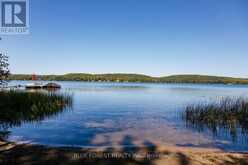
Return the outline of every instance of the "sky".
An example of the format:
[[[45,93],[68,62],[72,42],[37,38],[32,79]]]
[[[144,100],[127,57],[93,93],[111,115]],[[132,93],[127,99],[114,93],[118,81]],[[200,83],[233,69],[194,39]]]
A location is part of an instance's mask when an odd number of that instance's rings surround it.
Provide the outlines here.
[[[89,73],[134,73],[145,74],[153,76],[164,76],[178,74],[197,74],[242,77],[248,78],[247,60],[248,54],[248,0],[51,0],[30,0],[30,35],[21,35],[1,36],[0,49],[9,56],[10,68],[12,73],[41,74]]]

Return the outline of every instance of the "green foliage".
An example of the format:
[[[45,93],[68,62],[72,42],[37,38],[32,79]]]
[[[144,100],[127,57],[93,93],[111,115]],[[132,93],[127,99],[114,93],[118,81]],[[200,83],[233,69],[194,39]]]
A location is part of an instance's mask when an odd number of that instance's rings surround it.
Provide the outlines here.
[[[243,133],[248,133],[248,100],[244,98],[224,98],[218,102],[202,104],[192,105],[186,107],[186,111],[183,114],[183,118],[189,125],[199,129],[200,131],[204,128],[209,128],[215,133],[217,133],[219,127],[220,128],[224,128],[229,130],[231,135],[235,138],[237,133],[237,128],[241,128]]]
[[[235,78],[229,77],[220,77],[214,76],[196,75],[174,75],[176,76],[172,76],[160,78],[160,79],[162,82],[175,83],[200,83],[217,84],[248,84],[248,79]]]
[[[64,109],[72,104],[72,100],[71,96],[62,94],[50,93],[41,92],[37,92],[31,93],[33,92],[15,91],[0,91],[0,128],[6,129],[13,126],[18,126],[26,122],[41,121],[47,117],[55,115],[58,113],[63,111]]]
[[[6,84],[6,81],[5,81],[8,77],[10,73],[9,68],[8,57],[0,52],[0,87],[5,84]]]
[[[206,76],[198,75],[179,75],[164,77],[152,77],[144,75],[136,74],[91,74],[77,73],[73,73],[75,74],[55,75],[41,75],[37,76],[42,80],[57,81],[84,81],[89,82],[93,81],[112,82],[144,82],[165,83],[207,83],[226,84],[248,84],[248,79],[233,78],[227,77]],[[9,80],[30,80],[32,79],[32,75],[11,75]]]

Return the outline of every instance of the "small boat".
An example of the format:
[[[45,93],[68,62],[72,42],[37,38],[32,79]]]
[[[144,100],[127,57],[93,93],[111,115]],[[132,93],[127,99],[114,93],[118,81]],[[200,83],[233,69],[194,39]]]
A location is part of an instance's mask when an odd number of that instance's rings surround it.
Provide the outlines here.
[[[60,89],[61,87],[61,85],[54,83],[49,83],[45,85],[41,88],[46,89]]]
[[[28,89],[42,89],[43,85],[40,83],[30,83],[26,85],[25,88]]]

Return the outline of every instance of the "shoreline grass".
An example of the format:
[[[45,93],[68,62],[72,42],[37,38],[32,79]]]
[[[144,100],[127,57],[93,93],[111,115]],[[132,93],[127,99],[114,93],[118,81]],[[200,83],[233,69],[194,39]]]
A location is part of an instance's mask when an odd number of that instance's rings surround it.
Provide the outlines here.
[[[190,126],[198,129],[199,130],[203,130],[204,128],[208,128],[214,132],[212,133],[217,133],[219,128],[223,128],[228,130],[234,139],[237,135],[237,129],[239,129],[240,128],[242,133],[248,133],[248,99],[243,97],[236,98],[232,98],[228,97],[220,100],[221,101],[207,103],[203,103],[192,105],[187,106],[185,111],[183,114],[183,118],[187,123],[187,125],[191,125]]]
[[[50,116],[57,115],[55,114],[62,112],[66,108],[72,105],[72,97],[69,95],[50,92],[37,92],[15,91],[0,91],[0,128],[5,129],[15,126],[18,126],[26,122],[40,121]]]

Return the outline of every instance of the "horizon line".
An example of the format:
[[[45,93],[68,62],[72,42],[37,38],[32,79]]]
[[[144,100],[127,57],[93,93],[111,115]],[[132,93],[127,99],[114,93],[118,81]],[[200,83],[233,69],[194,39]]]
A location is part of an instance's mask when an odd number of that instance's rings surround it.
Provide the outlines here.
[[[158,78],[174,76],[205,76],[216,77],[231,78],[248,79],[248,77],[244,77],[228,76],[220,75],[204,74],[196,74],[192,73],[191,75],[191,73],[181,74],[173,74],[162,76],[163,75],[159,76],[153,76],[148,74],[140,73],[133,73],[121,72],[99,73],[94,73],[78,72],[69,72],[71,73],[55,74],[44,74],[28,73],[11,73],[11,75],[29,75],[46,76],[62,76],[70,74],[81,74],[98,75],[106,75],[110,74],[117,75],[115,74],[130,75],[141,75],[150,77],[154,78]]]

